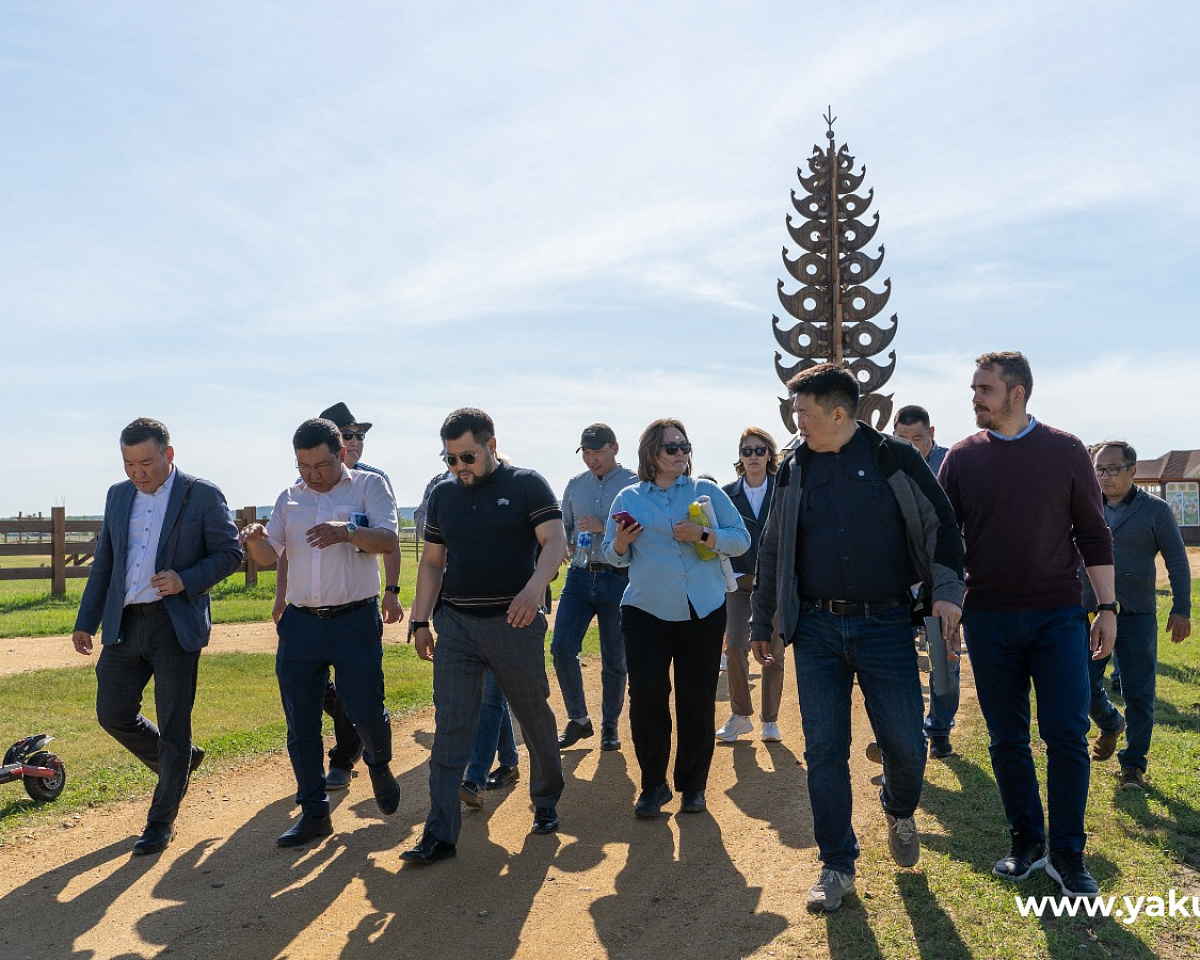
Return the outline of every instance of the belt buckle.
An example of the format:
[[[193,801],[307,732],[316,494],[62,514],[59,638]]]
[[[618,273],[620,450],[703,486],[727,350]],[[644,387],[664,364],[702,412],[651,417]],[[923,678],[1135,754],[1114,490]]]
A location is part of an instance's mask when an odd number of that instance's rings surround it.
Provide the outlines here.
[[[334,611],[335,608],[330,606],[325,606],[323,607],[318,607],[315,611],[319,619],[325,620],[334,618]]]

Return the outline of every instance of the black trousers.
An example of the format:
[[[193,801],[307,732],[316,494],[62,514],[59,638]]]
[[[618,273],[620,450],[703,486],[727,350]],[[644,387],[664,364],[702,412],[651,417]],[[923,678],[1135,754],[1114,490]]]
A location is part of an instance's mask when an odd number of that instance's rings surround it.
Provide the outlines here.
[[[349,771],[363,753],[363,742],[350,719],[344,702],[338,694],[334,680],[330,679],[327,683],[323,700],[323,712],[332,718],[335,742],[328,752],[330,767],[336,767]]]
[[[705,790],[715,743],[715,698],[720,669],[720,657],[726,620],[724,604],[707,616],[683,621],[664,621],[636,607],[622,606],[622,630],[625,640],[629,688],[629,713],[632,738],[641,773],[641,789],[653,789],[665,781],[671,748],[672,724],[670,709],[672,666],[675,684],[675,718],[679,729],[673,781],[678,792]]]
[[[102,727],[146,766],[159,775],[147,820],[172,823],[187,788],[192,755],[191,716],[195,699],[200,651],[186,651],[180,646],[164,603],[126,607],[122,622],[122,641],[103,646],[97,664],[97,717]],[[141,715],[142,696],[151,676],[155,682],[154,692],[158,725]]]

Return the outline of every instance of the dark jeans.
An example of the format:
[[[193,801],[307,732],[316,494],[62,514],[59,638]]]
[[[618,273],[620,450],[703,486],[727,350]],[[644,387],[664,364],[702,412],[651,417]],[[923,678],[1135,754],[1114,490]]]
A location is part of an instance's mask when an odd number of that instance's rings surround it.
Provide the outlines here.
[[[365,760],[369,766],[390,763],[392,750],[390,719],[384,704],[384,680],[382,666],[382,622],[377,605],[364,607],[325,621],[288,605],[277,626],[279,641],[276,660],[276,671],[287,727],[287,746],[297,784],[296,801],[306,813],[322,816],[329,815],[329,802],[325,792],[321,712],[331,666],[335,672],[338,691],[348,714],[363,742]]]
[[[597,619],[600,638],[602,673],[602,724],[616,727],[624,705],[627,673],[625,649],[621,626],[621,599],[629,582],[628,578],[609,571],[590,571],[585,568],[570,567],[558,602],[550,650],[568,718],[578,720],[589,716],[578,657],[587,630],[593,618]]]
[[[464,778],[480,787],[484,786],[493,760],[498,757],[500,765],[517,766],[518,758],[512,721],[508,703],[492,671],[488,669],[485,675],[478,727],[474,750]]]
[[[824,866],[852,874],[860,850],[852,825],[853,804],[849,764],[851,737],[851,692],[856,676],[863,695],[867,713],[883,756],[883,776],[880,798],[885,812],[902,819],[912,816],[920,800],[926,761],[926,747],[920,724],[924,706],[909,609],[904,605],[871,617],[838,616],[804,602],[793,643],[807,770],[807,783],[819,856]]]
[[[119,643],[103,645],[96,667],[97,685],[96,707],[99,724],[158,777],[147,820],[166,823],[173,822],[187,788],[192,755],[191,715],[196,693],[200,652],[181,649],[164,603],[126,608],[122,622],[122,639]],[[154,697],[158,726],[140,713],[143,692],[152,676],[155,681]]]
[[[349,771],[362,753],[363,743],[349,717],[344,703],[338,694],[335,682],[331,678],[327,683],[323,700],[323,710],[333,721],[335,743],[328,752],[330,767],[336,767]]]
[[[665,782],[671,749],[672,723],[670,708],[673,666],[675,686],[675,709],[678,737],[673,780],[676,791],[698,791],[706,788],[715,742],[715,698],[720,669],[720,656],[726,619],[724,603],[707,616],[684,621],[665,621],[631,605],[622,607],[622,622],[628,668],[631,733],[641,773],[641,789],[652,789]]]
[[[1114,653],[1120,657],[1121,692],[1126,702],[1126,746],[1117,756],[1122,767],[1133,767],[1145,772],[1153,727],[1156,689],[1157,643],[1157,616],[1152,613],[1122,613],[1118,614],[1118,630]],[[1101,683],[1107,659],[1089,662],[1091,688],[1090,715],[1102,732],[1113,733],[1120,727],[1121,714],[1111,702]]]
[[[989,731],[992,764],[1011,832],[1039,842],[1046,838],[1050,850],[1083,851],[1086,841],[1084,818],[1090,775],[1088,744],[1089,669],[1088,626],[1084,608],[1071,606],[1048,610],[1019,612],[963,610],[963,627],[969,645],[980,707]],[[1047,747],[1047,787],[1048,837],[1030,745],[1030,683],[1036,693],[1039,733]]]

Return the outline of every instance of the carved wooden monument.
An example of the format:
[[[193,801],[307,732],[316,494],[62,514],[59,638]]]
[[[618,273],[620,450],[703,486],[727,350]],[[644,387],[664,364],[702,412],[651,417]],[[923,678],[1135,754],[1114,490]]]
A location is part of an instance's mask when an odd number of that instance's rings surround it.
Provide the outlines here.
[[[775,352],[775,368],[781,382],[823,361],[844,364],[859,381],[861,398],[858,417],[883,430],[891,419],[892,397],[878,392],[894,373],[896,352],[890,351],[886,367],[873,358],[889,347],[899,326],[895,313],[886,329],[872,321],[886,305],[891,293],[890,279],[884,279],[881,294],[865,286],[879,270],[885,254],[881,244],[874,259],[862,250],[873,238],[880,224],[878,211],[869,224],[863,219],[873,200],[873,188],[864,196],[858,193],[866,175],[865,164],[857,175],[853,171],[855,160],[845,144],[837,146],[833,129],[834,118],[829,111],[826,115],[828,146],[823,150],[815,144],[807,164],[811,175],[797,171],[804,195],[792,191],[792,202],[803,221],[797,225],[789,213],[786,230],[802,251],[796,259],[789,259],[787,245],[783,249],[783,261],[789,276],[801,285],[794,293],[785,292],[785,280],[778,281],[778,295],[783,308],[797,324],[784,331],[777,315],[771,319],[778,346],[799,361],[791,366],[782,365],[782,354]],[[797,431],[791,401],[781,398],[780,411],[785,425],[793,434]]]

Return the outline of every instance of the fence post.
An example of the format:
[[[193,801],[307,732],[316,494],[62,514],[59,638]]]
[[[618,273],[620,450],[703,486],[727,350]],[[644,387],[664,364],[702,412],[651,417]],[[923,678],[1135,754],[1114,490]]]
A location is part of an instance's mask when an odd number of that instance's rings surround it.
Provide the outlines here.
[[[54,506],[52,511],[51,556],[52,580],[52,595],[60,597],[65,596],[66,590],[66,539],[65,506]]]
[[[245,584],[248,588],[257,585],[259,567],[247,549],[245,553]],[[244,506],[239,514],[243,529],[250,524],[256,522],[257,510],[256,506]]]

